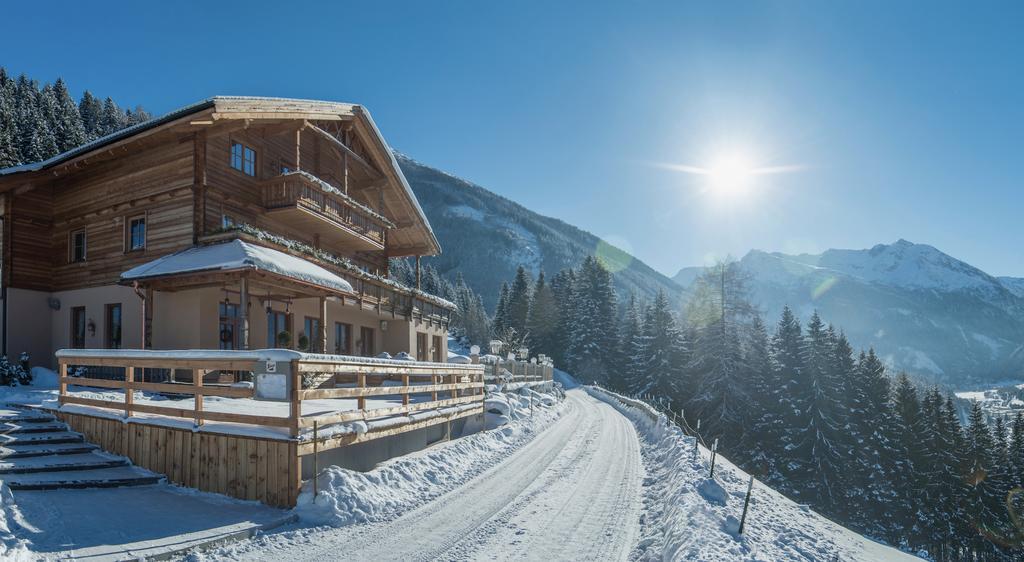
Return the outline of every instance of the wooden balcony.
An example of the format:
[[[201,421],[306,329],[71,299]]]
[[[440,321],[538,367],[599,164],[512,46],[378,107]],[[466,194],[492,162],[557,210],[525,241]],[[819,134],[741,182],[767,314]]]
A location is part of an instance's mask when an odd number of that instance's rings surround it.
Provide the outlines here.
[[[349,197],[327,182],[306,172],[291,172],[263,181],[263,203],[265,208],[283,222],[304,232],[318,235],[323,246],[354,251],[372,251],[383,250],[386,245],[386,231],[394,226],[388,219]]]

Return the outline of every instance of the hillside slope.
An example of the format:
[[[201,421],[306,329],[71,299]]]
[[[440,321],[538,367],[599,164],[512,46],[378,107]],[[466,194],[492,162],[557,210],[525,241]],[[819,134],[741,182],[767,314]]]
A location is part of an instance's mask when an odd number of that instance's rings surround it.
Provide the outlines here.
[[[488,308],[493,310],[501,283],[512,279],[519,264],[525,265],[535,276],[542,268],[549,276],[564,268],[576,266],[588,255],[600,255],[615,273],[615,281],[621,298],[633,291],[646,298],[653,298],[659,289],[664,289],[675,303],[682,293],[678,285],[631,255],[602,241],[596,236],[559,220],[541,215],[472,183],[397,154],[398,161],[427,216],[443,248],[443,254],[428,261],[442,273],[452,277],[460,271],[469,285],[482,295]]]
[[[964,388],[978,382],[1024,378],[1024,301],[1020,286],[1011,279],[999,279],[927,245],[901,241],[864,250],[830,250],[817,255],[790,255],[752,250],[739,263],[753,275],[752,297],[773,323],[788,303],[804,321],[816,310],[828,321],[844,329],[855,346],[873,346],[890,364],[938,382]],[[684,268],[676,277],[682,285],[694,278],[693,268]]]

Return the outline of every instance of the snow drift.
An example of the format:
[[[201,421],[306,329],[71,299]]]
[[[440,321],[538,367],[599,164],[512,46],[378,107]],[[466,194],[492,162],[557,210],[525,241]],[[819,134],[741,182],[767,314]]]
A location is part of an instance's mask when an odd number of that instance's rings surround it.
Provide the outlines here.
[[[638,430],[648,476],[644,484],[643,536],[633,557],[640,560],[753,560],[792,561],[815,560],[862,560],[866,561],[915,560],[913,556],[874,542],[835,523],[755,481],[754,489],[743,535],[737,533],[749,476],[720,455],[717,459],[714,480],[708,479],[710,452],[701,446],[695,456],[695,438],[687,436],[663,415],[647,404],[599,388],[585,387],[591,395],[610,404],[632,421]]]
[[[524,445],[561,415],[561,390],[554,386],[549,393],[540,393],[524,388],[514,392],[490,393],[485,403],[488,427],[494,429],[474,434],[412,454],[389,460],[368,472],[359,472],[331,466],[318,475],[318,495],[313,497],[311,481],[306,483],[299,497],[296,511],[304,522],[317,525],[341,526],[390,519],[432,500],[460,486],[475,476],[500,462],[514,450]],[[530,413],[529,396],[531,392],[535,395],[533,413]]]

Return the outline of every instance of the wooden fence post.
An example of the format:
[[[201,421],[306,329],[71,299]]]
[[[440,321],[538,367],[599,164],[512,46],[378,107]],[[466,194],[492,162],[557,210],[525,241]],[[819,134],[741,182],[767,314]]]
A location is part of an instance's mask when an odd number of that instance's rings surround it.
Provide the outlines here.
[[[717,452],[718,439],[716,438],[712,445],[711,454],[710,471],[709,478],[713,479],[714,475],[714,471]]]
[[[125,368],[125,380],[124,413],[124,417],[127,418],[131,417],[134,394],[132,386],[135,379],[134,375],[135,371],[134,367],[129,366]]]
[[[319,474],[318,465],[318,423],[315,419],[313,422],[313,481],[314,501],[318,494],[318,472]]]
[[[64,404],[64,400],[67,390],[67,384],[66,380],[68,376],[68,365],[63,359],[60,361],[59,368],[60,373],[59,390],[58,405],[61,406]]]
[[[202,393],[203,379],[206,371],[202,369],[197,368],[193,370],[194,402],[194,423],[197,427],[203,424],[202,414],[203,410],[203,397]]]
[[[289,411],[290,433],[291,437],[298,437],[301,414],[301,404],[300,397],[302,382],[301,374],[299,371],[299,360],[292,360],[291,364],[292,390],[290,397]]]
[[[744,530],[746,517],[747,517],[748,509],[753,487],[754,479],[752,474],[749,478],[748,487],[746,495],[741,518],[738,530],[738,534],[742,535]]]

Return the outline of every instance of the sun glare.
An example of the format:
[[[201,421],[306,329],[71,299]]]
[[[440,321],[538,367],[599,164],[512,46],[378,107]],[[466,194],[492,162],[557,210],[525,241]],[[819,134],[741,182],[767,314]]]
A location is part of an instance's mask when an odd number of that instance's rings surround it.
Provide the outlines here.
[[[746,159],[739,155],[729,155],[718,160],[708,169],[707,178],[711,189],[725,195],[738,195],[745,191],[749,184],[754,171]]]

